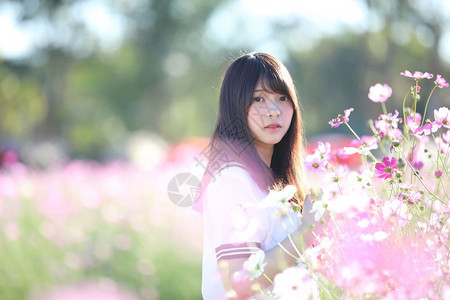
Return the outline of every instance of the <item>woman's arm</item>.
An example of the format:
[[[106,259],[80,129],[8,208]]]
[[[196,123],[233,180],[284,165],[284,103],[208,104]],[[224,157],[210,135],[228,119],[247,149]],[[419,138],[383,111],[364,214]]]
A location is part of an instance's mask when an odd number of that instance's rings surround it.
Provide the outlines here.
[[[277,246],[265,252],[265,261],[267,264],[264,269],[264,273],[273,281],[275,275],[281,272],[286,268],[292,266],[296,263],[296,258],[286,253],[285,249],[291,254],[298,258],[297,250],[299,251],[310,246],[315,240],[314,234],[318,234],[322,227],[320,223],[314,221],[314,216],[310,212],[312,205],[309,199],[305,199],[302,217],[302,223],[298,230],[291,234],[292,243],[288,237],[281,242],[281,246]],[[260,276],[252,281],[247,278],[240,276],[243,265],[247,258],[234,258],[230,259],[224,259],[219,262],[219,267],[221,274],[224,287],[227,292],[228,299],[245,299],[253,295],[258,293],[258,289],[264,289],[268,287],[272,284],[266,277]]]

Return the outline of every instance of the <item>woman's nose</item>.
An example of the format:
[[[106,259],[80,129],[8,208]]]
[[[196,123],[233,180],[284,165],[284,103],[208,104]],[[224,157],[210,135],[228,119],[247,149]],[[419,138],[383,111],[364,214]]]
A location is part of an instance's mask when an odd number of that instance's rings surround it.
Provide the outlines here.
[[[276,103],[277,102],[272,102],[268,105],[267,110],[267,116],[270,118],[278,117],[281,113],[281,111],[279,107]]]

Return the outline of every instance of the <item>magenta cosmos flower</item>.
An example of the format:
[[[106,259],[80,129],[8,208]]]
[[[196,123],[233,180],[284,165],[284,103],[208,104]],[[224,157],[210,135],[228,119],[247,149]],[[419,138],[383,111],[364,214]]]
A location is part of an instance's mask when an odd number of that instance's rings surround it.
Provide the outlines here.
[[[349,108],[349,109],[344,110],[344,115],[339,114],[338,117],[329,121],[329,124],[334,128],[338,127],[345,122],[349,122],[349,117],[350,113],[354,110],[353,108]]]
[[[449,87],[449,83],[446,82],[445,78],[444,78],[439,74],[438,73],[436,77],[435,84],[440,88],[447,88]]]
[[[433,78],[433,74],[431,74],[427,72],[423,73],[419,71],[414,71],[416,72],[412,73],[407,70],[404,71],[406,72],[402,72],[399,74],[405,77],[412,78],[416,80],[424,79],[425,78],[429,79]]]
[[[368,98],[374,102],[386,102],[391,95],[392,95],[392,91],[391,87],[387,84],[382,84],[378,83],[375,85],[370,87],[368,95]]]
[[[377,163],[375,166],[375,170],[374,172],[377,177],[380,178],[384,179],[391,178],[394,171],[398,169],[397,162],[394,156],[390,160],[389,157],[384,157],[381,163]]]

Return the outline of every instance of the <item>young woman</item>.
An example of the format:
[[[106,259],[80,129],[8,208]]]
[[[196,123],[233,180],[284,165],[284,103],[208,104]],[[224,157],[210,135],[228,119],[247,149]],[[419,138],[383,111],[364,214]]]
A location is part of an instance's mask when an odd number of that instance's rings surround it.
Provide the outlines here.
[[[244,299],[256,293],[255,282],[260,289],[270,288],[271,284],[263,275],[252,281],[245,277],[241,271],[244,263],[250,255],[261,249],[265,252],[265,274],[271,279],[284,268],[292,265],[296,262],[279,246],[280,242],[290,253],[295,253],[292,244],[287,238],[289,233],[299,246],[303,231],[299,227],[298,216],[294,214],[281,216],[271,207],[265,208],[260,205],[270,190],[280,190],[287,185],[294,185],[297,189],[299,208],[303,204],[306,192],[301,161],[303,141],[302,123],[296,91],[291,77],[285,66],[275,57],[262,53],[250,53],[235,59],[227,69],[221,86],[218,118],[210,146],[207,151],[209,163],[202,181],[203,194],[193,208],[203,213],[204,227],[204,248],[203,259],[202,292],[204,299]]]

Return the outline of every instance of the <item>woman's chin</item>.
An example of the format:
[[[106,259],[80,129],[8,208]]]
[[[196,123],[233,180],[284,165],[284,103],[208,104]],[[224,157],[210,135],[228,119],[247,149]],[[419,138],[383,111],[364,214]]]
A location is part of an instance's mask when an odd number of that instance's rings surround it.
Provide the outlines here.
[[[262,143],[270,145],[274,145],[280,142],[281,140],[281,138],[267,138],[269,139],[265,139],[261,141]]]

